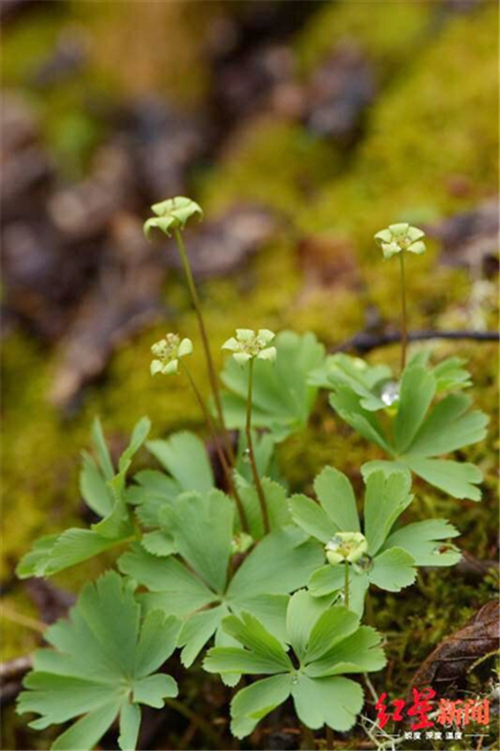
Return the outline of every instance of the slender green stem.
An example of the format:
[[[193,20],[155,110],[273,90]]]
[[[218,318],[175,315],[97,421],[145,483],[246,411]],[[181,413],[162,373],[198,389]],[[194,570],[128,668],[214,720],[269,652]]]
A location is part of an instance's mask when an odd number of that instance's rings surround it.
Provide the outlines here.
[[[346,560],[344,564],[345,568],[345,577],[344,598],[344,602],[346,607],[349,607],[349,564],[347,560]]]
[[[252,403],[253,377],[253,369],[254,359],[252,358],[249,362],[248,387],[246,414],[246,434],[247,446],[250,464],[253,477],[261,509],[265,534],[269,533],[270,529],[266,498],[261,483],[256,464],[255,459],[251,429]]]
[[[226,428],[223,413],[216,373],[211,352],[200,301],[198,296],[184,242],[180,230],[174,230],[174,234],[178,247],[183,268],[186,277],[188,288],[197,319],[206,359],[208,373],[217,413],[220,424],[224,431],[225,439],[225,447],[229,458],[232,464],[234,464],[235,458],[229,435]]]
[[[406,362],[407,340],[407,317],[406,294],[405,271],[404,250],[399,253],[401,277],[401,297],[402,315],[401,346],[401,373],[404,370]]]
[[[243,531],[249,532],[248,522],[243,504],[236,487],[231,469],[228,464],[226,456],[220,444],[210,412],[188,368],[181,358],[179,360],[181,366],[186,374],[206,422],[212,437],[216,451],[224,473],[231,494],[234,498],[238,511]]]

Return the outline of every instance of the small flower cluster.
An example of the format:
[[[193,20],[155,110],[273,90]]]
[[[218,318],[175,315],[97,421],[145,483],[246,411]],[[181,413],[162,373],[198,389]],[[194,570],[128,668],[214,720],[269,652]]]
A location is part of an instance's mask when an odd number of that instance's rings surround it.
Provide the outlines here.
[[[197,203],[186,197],[179,196],[153,205],[151,209],[156,216],[147,220],[144,224],[144,232],[147,238],[151,229],[156,228],[161,230],[169,237],[173,231],[179,230],[183,230],[190,218],[196,216],[200,219],[203,215],[203,211]]]
[[[249,329],[236,329],[236,336],[229,339],[222,345],[222,349],[230,350],[234,358],[239,364],[243,365],[250,360],[256,358],[270,361],[274,361],[276,357],[276,347],[268,346],[273,340],[275,335],[272,331],[265,329],[259,329],[258,333]],[[151,350],[154,357],[150,367],[151,376],[160,373],[165,375],[178,373],[179,359],[193,352],[193,344],[189,338],[181,339],[178,334],[168,333],[165,338],[152,345]]]
[[[406,223],[391,224],[387,229],[382,230],[375,235],[375,239],[381,247],[385,259],[388,259],[395,255],[404,251],[408,251],[419,255],[424,253],[426,249],[425,243],[421,240],[426,235],[423,231]]]
[[[187,338],[181,339],[178,334],[168,333],[165,338],[152,345],[151,351],[155,359],[151,362],[150,371],[153,376],[159,373],[166,374],[178,374],[179,359],[192,353],[193,347],[191,340]]]
[[[276,338],[274,333],[267,329],[259,329],[257,333],[253,330],[249,329],[236,329],[236,336],[229,339],[222,345],[222,349],[231,351],[235,360],[241,365],[243,365],[250,360],[255,358],[263,360],[274,361],[276,358],[276,348],[268,345]]]
[[[337,532],[325,546],[326,556],[328,561],[331,565],[335,565],[344,562],[354,563],[360,560],[367,551],[368,545],[366,538],[362,533],[356,532]]]

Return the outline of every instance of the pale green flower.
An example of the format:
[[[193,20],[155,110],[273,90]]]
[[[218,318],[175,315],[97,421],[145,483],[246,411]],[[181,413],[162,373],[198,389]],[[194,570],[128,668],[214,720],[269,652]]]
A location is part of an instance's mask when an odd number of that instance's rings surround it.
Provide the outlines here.
[[[426,249],[425,243],[421,239],[426,235],[423,231],[406,223],[399,223],[390,225],[376,234],[375,239],[381,247],[385,259],[389,259],[394,255],[406,250],[416,254],[423,254]]]
[[[203,217],[203,212],[201,208],[197,203],[186,197],[179,196],[150,206],[156,216],[147,220],[142,227],[147,238],[151,229],[157,228],[164,232],[167,236],[171,235],[172,231],[184,229],[190,218],[194,216]]]
[[[253,330],[249,329],[236,329],[236,336],[229,339],[222,345],[222,349],[231,351],[235,360],[242,365],[252,359],[257,358],[263,360],[275,361],[276,356],[276,348],[273,346],[267,346],[275,339],[275,334],[271,331],[267,329],[259,329],[257,333]]]
[[[151,362],[150,371],[153,376],[158,373],[167,374],[178,374],[179,359],[192,353],[193,347],[191,340],[187,338],[181,339],[178,334],[168,333],[165,338],[152,345],[151,351],[155,359]]]
[[[325,546],[326,556],[329,563],[335,565],[346,561],[353,563],[359,561],[367,551],[368,545],[366,538],[361,532],[337,532]]]

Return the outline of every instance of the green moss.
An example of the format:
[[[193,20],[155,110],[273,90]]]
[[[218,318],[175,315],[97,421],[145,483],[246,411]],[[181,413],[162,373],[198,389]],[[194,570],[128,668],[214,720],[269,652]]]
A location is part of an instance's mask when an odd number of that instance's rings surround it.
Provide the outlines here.
[[[194,2],[188,6],[181,2],[154,2],[136,3],[128,5],[125,13],[123,2],[111,2],[94,5],[72,0],[70,10],[73,21],[82,25],[92,37],[91,60],[95,77],[113,79],[115,90],[125,97],[149,94],[153,91],[167,93],[170,99],[184,106],[195,107],[202,102],[210,82],[210,72],[203,55],[203,39],[211,19],[220,12],[219,2]]]
[[[240,200],[252,200],[283,213],[291,218],[317,188],[320,183],[338,173],[340,162],[340,155],[337,148],[312,135],[300,125],[266,116],[250,122],[245,132],[238,135],[238,139],[227,152],[222,162],[218,164],[216,173],[209,173],[205,179],[205,186],[201,188],[200,201],[210,212],[217,212],[229,205]]]
[[[347,176],[324,187],[317,201],[302,212],[300,224],[305,230],[347,234],[354,240],[362,256],[375,256],[371,238],[376,231],[391,221],[423,214],[437,216],[463,210],[497,188],[497,141],[498,41],[496,33],[498,14],[496,5],[488,3],[475,14],[452,21],[439,39],[424,50],[409,74],[383,95],[373,109],[367,135]],[[457,174],[465,177],[470,188],[466,197],[458,197],[450,192],[446,183],[450,177]]]
[[[405,2],[389,1],[375,3],[370,0],[358,0],[354,3],[344,0],[344,2],[324,3],[324,7],[319,13],[315,14],[299,35],[295,45],[299,65],[304,74],[311,72],[327,58],[339,43],[352,41],[362,49],[376,67],[377,71],[382,74],[393,74],[410,61],[426,41],[435,9],[435,4],[418,0],[409,0]]]

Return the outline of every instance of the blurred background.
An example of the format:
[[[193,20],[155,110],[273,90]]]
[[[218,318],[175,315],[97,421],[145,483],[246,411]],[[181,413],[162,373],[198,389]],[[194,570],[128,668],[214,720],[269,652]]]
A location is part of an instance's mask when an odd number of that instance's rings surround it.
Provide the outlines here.
[[[147,244],[141,230],[152,203],[176,195],[189,195],[202,205],[206,219],[185,236],[205,307],[215,352],[236,326],[313,331],[331,348],[341,346],[362,331],[375,338],[398,330],[399,265],[383,262],[372,235],[394,221],[411,221],[429,234],[429,253],[408,260],[410,329],[494,331],[497,325],[498,217],[498,5],[491,0],[210,0],[160,1],[2,0],[2,305],[3,543],[1,561],[3,660],[27,654],[40,640],[40,626],[63,613],[82,582],[98,572],[101,560],[62,574],[51,584],[15,581],[14,566],[38,536],[86,522],[77,481],[80,450],[88,445],[91,419],[99,414],[115,451],[120,451],[134,422],[145,413],[153,419],[155,438],[181,427],[202,429],[201,418],[183,379],[150,379],[150,345],[171,330],[199,341],[174,249],[162,235]],[[329,460],[353,474],[366,455],[365,443],[336,425],[331,412],[322,404],[306,435],[288,440],[279,453],[291,489],[307,486],[317,469]],[[496,559],[496,438],[494,425],[486,442],[465,454],[486,472],[484,505],[451,502],[428,491],[427,502],[446,513],[465,533],[462,543],[480,560]],[[449,629],[449,623],[483,602],[492,588],[488,578],[454,587],[444,574],[417,641],[424,654]],[[456,353],[470,360],[476,404],[490,412],[496,404],[496,342],[431,340],[436,359]],[[4,748],[46,748],[47,736],[30,734],[12,714],[16,686],[5,692]],[[372,349],[368,358],[398,363],[398,349]],[[405,617],[410,660],[418,661],[411,617]],[[205,375],[200,356],[194,355],[201,382]]]

